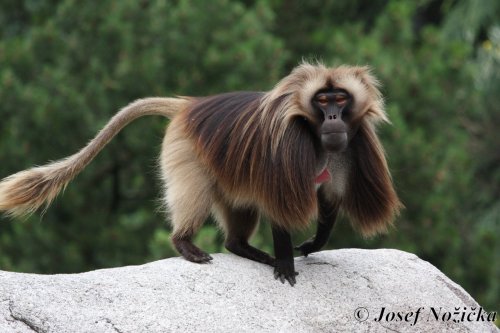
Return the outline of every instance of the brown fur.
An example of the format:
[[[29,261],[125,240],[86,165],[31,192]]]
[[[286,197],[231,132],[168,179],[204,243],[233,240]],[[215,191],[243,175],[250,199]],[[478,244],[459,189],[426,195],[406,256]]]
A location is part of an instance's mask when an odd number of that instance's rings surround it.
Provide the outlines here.
[[[352,168],[348,177],[348,185],[341,206],[350,218],[353,225],[365,236],[372,236],[378,233],[385,232],[390,225],[402,206],[392,185],[392,181],[382,147],[371,124],[363,122],[358,131],[351,141],[351,150],[350,154]]]
[[[317,209],[315,197],[314,179],[316,175],[317,154],[313,138],[307,124],[301,117],[291,121],[278,144],[278,154],[272,155],[271,144],[274,132],[268,130],[272,116],[267,117],[262,121],[252,121],[252,117],[260,117],[265,110],[261,105],[262,93],[230,93],[197,100],[183,115],[187,136],[194,142],[195,150],[208,172],[215,178],[219,188],[226,200],[236,202],[236,205],[248,205],[257,206],[276,223],[288,229],[307,225]],[[168,145],[164,147],[168,150]]]
[[[122,109],[89,144],[78,153],[58,162],[14,174],[0,182],[0,209],[12,215],[31,213],[45,203],[49,204],[56,196],[97,154],[125,125],[138,117],[146,115],[161,115],[173,118],[165,137],[160,160],[161,176],[165,184],[165,203],[171,213],[174,243],[181,252],[191,254],[193,261],[207,261],[209,257],[191,244],[191,238],[212,212],[228,235],[226,246],[262,262],[269,263],[273,260],[264,253],[250,248],[246,242],[255,228],[260,212],[268,216],[274,225],[287,229],[305,227],[318,213],[318,204],[314,180],[327,164],[333,179],[322,186],[323,194],[347,213],[356,228],[366,236],[384,231],[398,212],[401,205],[394,190],[382,147],[375,133],[374,126],[381,121],[388,122],[377,82],[366,67],[347,67],[327,68],[320,64],[314,65],[303,63],[268,92],[238,92],[198,98],[150,98],[137,101]],[[348,148],[344,153],[326,154],[322,149],[314,130],[323,120],[312,106],[311,99],[318,91],[329,87],[346,89],[354,98]]]

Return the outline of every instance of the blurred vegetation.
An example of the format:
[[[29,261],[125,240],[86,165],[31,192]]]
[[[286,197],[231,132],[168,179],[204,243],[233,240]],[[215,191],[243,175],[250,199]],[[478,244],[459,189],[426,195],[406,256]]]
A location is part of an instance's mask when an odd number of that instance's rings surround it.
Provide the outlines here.
[[[500,2],[494,0],[332,1],[239,0],[189,1],[132,0],[89,2],[42,0],[7,0],[0,2],[0,177],[74,153],[86,143],[120,107],[141,96],[203,95],[233,90],[268,90],[302,59],[320,59],[329,65],[347,64],[369,64],[382,82],[388,112],[393,124],[380,129],[397,188],[406,208],[390,234],[366,241],[355,235],[345,220],[337,225],[328,248],[355,247],[370,248],[391,247],[409,251],[434,264],[471,293],[488,310],[498,310],[500,290],[500,185]],[[14,223],[3,217],[0,223],[0,270],[47,273],[78,272],[100,268],[136,264],[176,255],[169,242],[169,230],[164,214],[157,210],[161,186],[155,168],[166,119],[141,119],[124,130],[74,182],[48,211]],[[209,252],[223,251],[221,234],[213,223],[207,223],[195,241]],[[252,243],[267,251],[272,251],[269,226],[263,223]],[[296,243],[310,236],[314,229],[294,236]]]

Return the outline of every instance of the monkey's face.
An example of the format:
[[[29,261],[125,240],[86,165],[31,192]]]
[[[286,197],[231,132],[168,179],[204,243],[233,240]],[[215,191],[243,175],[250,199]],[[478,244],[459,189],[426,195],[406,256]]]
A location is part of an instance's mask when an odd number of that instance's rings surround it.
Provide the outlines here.
[[[347,148],[349,135],[349,127],[350,112],[352,104],[352,97],[346,90],[334,88],[321,90],[315,94],[312,100],[312,104],[317,113],[322,119],[318,129],[318,136],[320,137],[322,145],[327,151],[334,152],[342,152]]]
[[[305,63],[294,69],[291,74],[281,80],[273,90],[266,96],[265,105],[269,115],[279,115],[279,119],[284,119],[288,121],[276,122],[280,127],[276,133],[285,133],[291,119],[300,119],[306,121],[319,141],[318,150],[325,152],[342,152],[348,147],[349,143],[356,135],[361,124],[376,125],[380,121],[389,122],[384,110],[383,98],[378,88],[378,81],[370,72],[369,67],[344,66],[329,68],[322,65],[312,65]],[[282,134],[275,137],[282,138]],[[279,146],[274,142],[275,147]]]

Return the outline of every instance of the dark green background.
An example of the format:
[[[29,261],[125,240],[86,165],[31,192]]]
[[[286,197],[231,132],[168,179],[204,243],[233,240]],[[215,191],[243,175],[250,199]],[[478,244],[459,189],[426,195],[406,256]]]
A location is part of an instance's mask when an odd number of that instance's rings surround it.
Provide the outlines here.
[[[500,2],[495,0],[352,1],[249,1],[152,1],[145,0],[97,1],[5,0],[0,2],[0,177],[74,153],[88,141],[119,108],[142,96],[201,95],[234,90],[268,90],[303,59],[320,59],[329,65],[370,64],[381,81],[392,126],[383,126],[380,130],[398,192],[406,207],[390,234],[367,241],[356,235],[344,219],[336,228],[327,248],[355,247],[368,248],[390,247],[412,252],[440,268],[489,310],[498,310],[500,290],[500,247],[498,242],[500,211]],[[100,268],[136,264],[176,255],[169,242],[169,230],[164,214],[158,211],[161,188],[155,165],[167,120],[160,118],[141,119],[123,131],[67,189],[46,213],[13,222],[4,217],[0,222],[0,270],[47,273],[78,272]],[[209,252],[223,251],[222,237],[213,223],[207,223],[195,241]],[[263,223],[252,243],[268,252],[272,250],[268,224]],[[296,243],[311,236],[312,230],[294,235]]]

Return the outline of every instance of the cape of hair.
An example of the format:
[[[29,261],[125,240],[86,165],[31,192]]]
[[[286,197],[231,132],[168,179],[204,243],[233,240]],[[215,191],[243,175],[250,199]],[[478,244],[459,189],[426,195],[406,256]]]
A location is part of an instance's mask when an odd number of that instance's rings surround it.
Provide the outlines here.
[[[351,168],[347,176],[347,188],[341,198],[331,198],[339,201],[343,210],[349,215],[354,226],[365,235],[369,236],[386,230],[401,206],[393,186],[382,147],[375,133],[374,126],[379,122],[389,122],[383,108],[383,100],[378,87],[378,81],[372,76],[368,67],[341,66],[336,68],[327,68],[321,64],[313,65],[303,62],[269,92],[237,92],[196,99],[184,113],[186,130],[194,141],[197,153],[203,159],[218,182],[222,184],[228,199],[244,203],[257,199],[258,206],[277,224],[289,228],[306,226],[317,214],[318,208],[317,198],[313,180],[321,170],[317,170],[321,157],[316,148],[321,146],[311,129],[321,122],[321,116],[313,109],[311,101],[317,91],[334,86],[349,91],[354,97],[354,111],[352,125],[356,130],[348,149]]]
[[[314,181],[318,157],[316,140],[308,124],[303,117],[290,118],[277,139],[276,118],[281,119],[280,104],[285,103],[290,96],[284,95],[272,100],[270,105],[266,104],[266,94],[259,92],[235,92],[203,98],[198,98],[184,114],[187,132],[194,141],[197,152],[209,167],[213,175],[222,186],[226,200],[236,200],[244,204],[255,202],[273,222],[286,228],[306,226],[317,211],[317,204]]]

